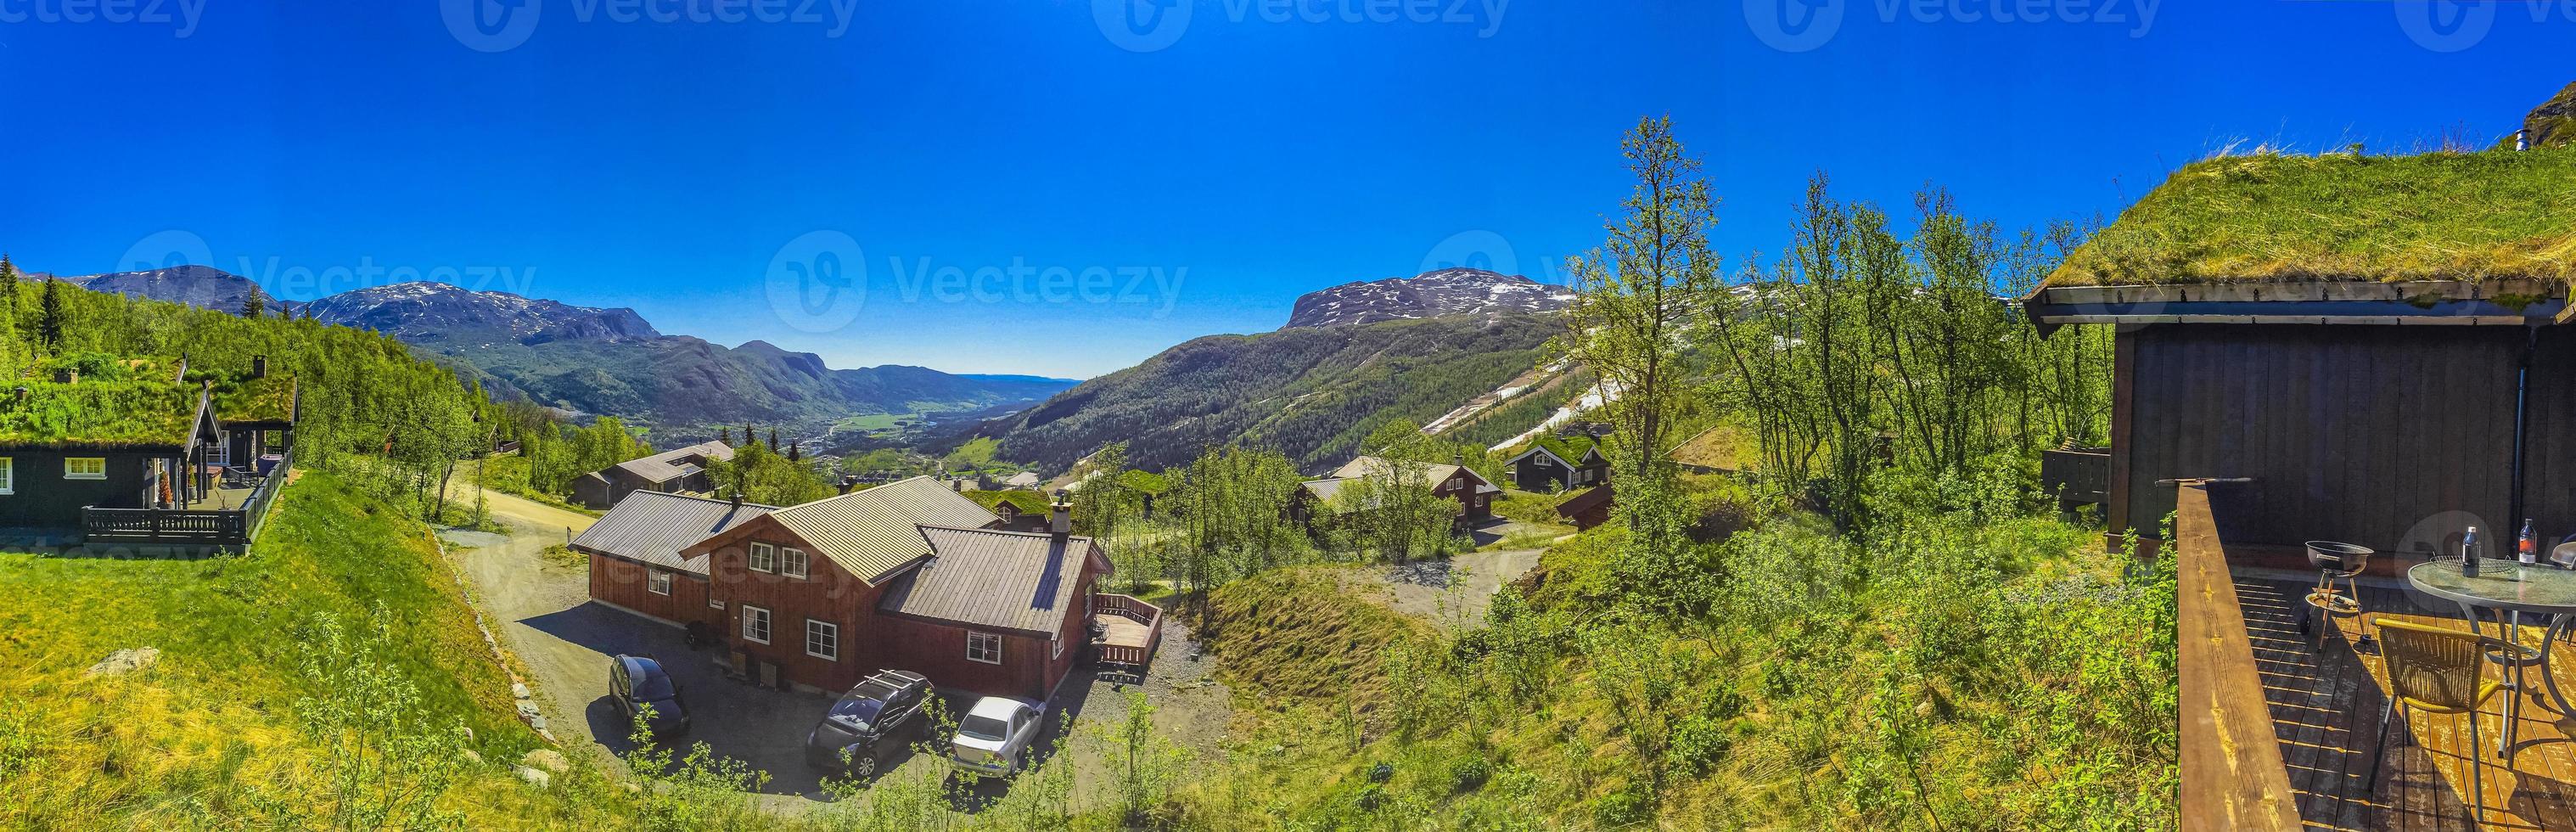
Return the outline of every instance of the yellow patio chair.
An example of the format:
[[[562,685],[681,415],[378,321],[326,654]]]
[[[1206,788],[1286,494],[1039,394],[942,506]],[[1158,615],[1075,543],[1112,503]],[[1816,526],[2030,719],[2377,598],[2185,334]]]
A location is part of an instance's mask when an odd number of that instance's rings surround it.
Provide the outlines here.
[[[2500,639],[2470,632],[2382,618],[2375,619],[2392,693],[2384,713],[2368,785],[2374,790],[2390,722],[2411,710],[2434,714],[2469,714],[2471,742],[2465,749],[2473,784],[2468,799],[2475,821],[2483,828],[2483,816],[2479,801],[2483,791],[2478,756],[2481,743],[2476,712],[2487,699],[2508,686],[2484,677],[2482,668],[2489,664],[2485,657],[2488,650],[2514,651],[2513,646]]]

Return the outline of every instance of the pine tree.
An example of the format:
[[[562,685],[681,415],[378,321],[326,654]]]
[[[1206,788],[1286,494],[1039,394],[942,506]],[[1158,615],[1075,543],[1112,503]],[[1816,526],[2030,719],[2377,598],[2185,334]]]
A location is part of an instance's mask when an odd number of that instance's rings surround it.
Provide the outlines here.
[[[733,445],[730,428],[729,426],[722,426],[720,429],[720,442],[729,447]]]
[[[801,442],[791,444],[787,454],[788,460],[792,462],[801,462],[802,457],[801,450]]]
[[[59,291],[60,281],[46,280],[41,298],[37,331],[38,343],[52,351],[60,351],[64,339],[65,313]]]
[[[258,319],[263,317],[267,303],[267,299],[261,287],[254,283],[249,287],[240,316],[246,319]]]
[[[767,442],[768,449],[774,453],[778,451],[779,447],[779,436],[776,428],[772,427],[769,431]]]
[[[8,314],[14,316],[16,309],[19,275],[10,257],[5,253],[0,253],[0,314]]]

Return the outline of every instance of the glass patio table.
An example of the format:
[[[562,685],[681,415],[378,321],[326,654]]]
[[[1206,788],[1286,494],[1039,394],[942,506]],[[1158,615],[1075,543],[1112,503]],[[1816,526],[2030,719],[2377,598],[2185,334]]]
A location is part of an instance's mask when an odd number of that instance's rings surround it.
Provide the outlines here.
[[[2522,690],[2520,664],[2538,662],[2544,687],[2561,714],[2576,715],[2555,677],[2554,662],[2548,661],[2558,640],[2569,637],[2571,625],[2576,625],[2576,571],[2544,564],[2526,565],[2514,560],[2483,558],[2477,576],[2465,576],[2457,559],[2439,559],[2419,564],[2406,571],[2410,587],[2460,605],[2474,632],[2482,625],[2474,609],[2481,607],[2512,615],[2508,625],[2500,615],[2499,628],[2509,627],[2504,640],[2521,646],[2515,637],[2521,612],[2544,613],[2554,615],[2536,655],[2506,660],[2516,666],[2515,694],[2507,699],[2506,730],[2500,733],[2499,754],[2510,748]]]

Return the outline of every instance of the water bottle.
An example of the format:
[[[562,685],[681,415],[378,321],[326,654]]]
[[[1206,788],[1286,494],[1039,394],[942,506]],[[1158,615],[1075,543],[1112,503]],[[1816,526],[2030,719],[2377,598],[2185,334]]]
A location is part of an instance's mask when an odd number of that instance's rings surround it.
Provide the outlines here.
[[[2519,562],[2525,566],[2537,565],[2539,541],[2534,523],[2529,517],[2518,536],[2517,551]]]
[[[2461,566],[2463,576],[2476,577],[2479,573],[2479,560],[2477,556],[2478,536],[2478,529],[2472,526],[2466,529],[2461,546]]]

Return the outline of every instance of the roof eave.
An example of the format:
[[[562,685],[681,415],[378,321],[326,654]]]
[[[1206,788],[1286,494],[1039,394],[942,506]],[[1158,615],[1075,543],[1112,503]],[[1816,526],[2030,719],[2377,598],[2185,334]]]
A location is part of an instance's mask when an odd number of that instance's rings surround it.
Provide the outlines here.
[[[2023,310],[2044,335],[2066,324],[2234,323],[2239,324],[2473,325],[2520,326],[2556,324],[2567,305],[2565,289],[2554,282],[2528,279],[2502,279],[2485,281],[2382,281],[2240,282],[2184,285],[2072,286],[2043,287],[2022,300]]]

